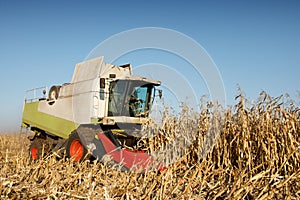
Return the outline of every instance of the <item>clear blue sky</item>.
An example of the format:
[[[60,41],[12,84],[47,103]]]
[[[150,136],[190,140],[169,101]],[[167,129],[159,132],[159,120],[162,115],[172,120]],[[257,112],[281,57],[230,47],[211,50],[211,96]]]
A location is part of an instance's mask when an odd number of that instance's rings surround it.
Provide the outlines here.
[[[277,96],[283,93],[288,93],[294,97],[299,89],[300,57],[300,3],[296,1],[159,1],[144,1],[132,0],[127,2],[123,1],[81,1],[77,0],[69,1],[6,1],[0,0],[0,64],[1,72],[0,87],[1,91],[0,110],[0,132],[16,131],[20,125],[24,94],[25,90],[38,86],[59,84],[70,81],[75,64],[82,61],[94,47],[107,38],[119,32],[138,27],[162,27],[176,30],[185,34],[194,39],[205,48],[216,64],[222,76],[226,90],[227,100],[230,104],[234,103],[234,96],[237,91],[236,85],[240,84],[244,92],[249,99],[255,99],[261,91],[265,90],[273,96]],[[139,62],[131,61],[133,65],[142,64],[143,60],[139,58]],[[145,58],[145,63],[156,60]]]

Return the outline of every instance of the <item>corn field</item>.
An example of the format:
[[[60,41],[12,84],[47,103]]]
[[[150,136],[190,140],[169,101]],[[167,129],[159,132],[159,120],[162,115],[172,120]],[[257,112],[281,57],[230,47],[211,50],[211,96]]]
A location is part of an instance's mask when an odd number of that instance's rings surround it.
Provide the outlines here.
[[[192,142],[183,149],[177,148],[182,154],[174,161],[169,163],[168,168],[163,172],[151,171],[145,174],[130,172],[122,172],[101,162],[87,160],[80,163],[75,163],[70,159],[58,158],[55,154],[51,154],[35,162],[31,162],[28,155],[29,140],[23,135],[16,134],[0,135],[0,199],[167,199],[278,199],[300,199],[300,110],[292,100],[284,96],[273,98],[263,91],[255,102],[250,102],[240,93],[236,98],[236,105],[228,109],[214,107],[209,103],[202,103],[200,113],[193,112],[190,108],[184,107],[180,115],[166,114],[162,128],[157,130],[154,136],[142,139],[140,143],[143,148],[149,152],[155,152],[160,148],[167,147],[174,139],[187,138]],[[204,139],[213,125],[210,120],[218,109],[222,119],[214,137],[213,145],[203,154]],[[146,130],[152,129],[150,125]]]

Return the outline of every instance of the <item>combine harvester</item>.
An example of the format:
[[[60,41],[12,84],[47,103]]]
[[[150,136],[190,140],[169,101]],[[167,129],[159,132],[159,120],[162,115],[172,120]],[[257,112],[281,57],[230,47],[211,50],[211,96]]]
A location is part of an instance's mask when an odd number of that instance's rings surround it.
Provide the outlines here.
[[[158,170],[164,169],[163,165],[157,164],[152,156],[141,150],[135,150],[129,147],[134,147],[141,136],[141,126],[148,120],[149,112],[157,90],[155,87],[160,85],[159,81],[149,79],[132,75],[132,69],[130,63],[122,66],[117,66],[103,62],[103,56],[97,58],[85,61],[76,65],[71,83],[52,86],[47,94],[47,87],[33,89],[26,92],[24,107],[22,118],[22,126],[34,132],[34,136],[30,137],[31,143],[29,150],[31,159],[35,160],[39,159],[42,155],[54,151],[63,150],[67,156],[77,162],[91,157],[102,160],[104,156],[109,156],[114,163],[120,166],[122,170],[127,170],[142,169],[144,172],[154,168]],[[40,99],[35,96],[39,90],[44,94]],[[33,93],[33,97],[28,99],[28,93]],[[161,91],[159,90],[159,95],[161,98]]]

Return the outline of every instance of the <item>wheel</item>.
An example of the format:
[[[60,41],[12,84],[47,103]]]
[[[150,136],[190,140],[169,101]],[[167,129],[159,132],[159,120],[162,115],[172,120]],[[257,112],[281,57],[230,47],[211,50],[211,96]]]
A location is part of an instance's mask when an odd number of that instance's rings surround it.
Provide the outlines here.
[[[60,86],[53,86],[50,88],[49,95],[49,99],[50,101],[57,100],[57,99],[59,95]]]
[[[47,142],[46,139],[39,138],[35,138],[31,143],[29,149],[29,153],[30,159],[31,161],[35,161],[41,158],[46,155],[51,151],[51,147],[50,146]]]
[[[88,154],[87,150],[82,143],[79,136],[77,132],[73,132],[75,133],[70,134],[67,144],[66,149],[66,153],[67,157],[72,158],[73,158],[75,162],[79,162],[85,160],[83,159],[88,159],[87,152]]]
[[[35,141],[33,141],[30,146],[29,152],[30,156],[30,160],[37,160],[40,158],[41,150],[42,152],[41,145]]]

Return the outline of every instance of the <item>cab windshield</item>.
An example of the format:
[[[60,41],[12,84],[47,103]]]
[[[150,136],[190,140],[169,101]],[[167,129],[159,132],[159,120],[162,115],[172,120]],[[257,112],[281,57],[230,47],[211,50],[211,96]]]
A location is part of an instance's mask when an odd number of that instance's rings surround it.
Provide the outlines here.
[[[149,113],[151,97],[151,95],[153,92],[154,88],[153,84],[142,81],[134,80],[120,80],[116,81],[110,82],[109,93],[108,116],[119,116],[142,117],[147,117]]]

